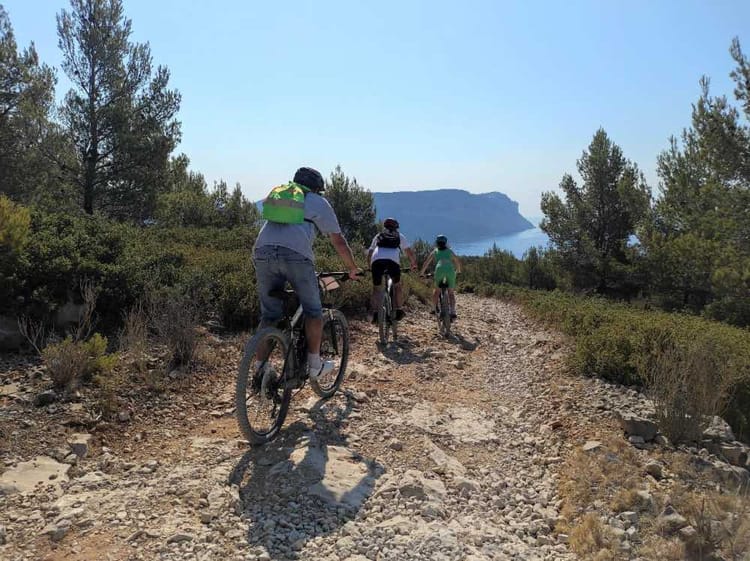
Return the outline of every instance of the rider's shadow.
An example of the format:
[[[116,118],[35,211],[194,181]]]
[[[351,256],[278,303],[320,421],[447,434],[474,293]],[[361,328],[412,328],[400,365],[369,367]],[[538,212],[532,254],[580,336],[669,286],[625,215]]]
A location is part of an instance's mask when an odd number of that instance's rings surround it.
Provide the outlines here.
[[[412,341],[407,336],[401,336],[397,343],[391,342],[386,345],[378,345],[378,349],[383,356],[398,364],[405,365],[426,362],[426,358],[419,344]]]
[[[462,350],[467,351],[474,351],[479,345],[479,340],[475,340],[474,342],[470,341],[464,337],[460,333],[454,332],[451,335],[450,340],[456,342],[460,346]]]
[[[284,428],[275,441],[262,447],[251,449],[242,457],[229,478],[229,482],[240,486],[240,495],[244,510],[244,516],[249,524],[247,538],[250,545],[263,547],[274,560],[300,559],[300,551],[310,539],[332,533],[355,516],[372,492],[376,481],[384,471],[382,466],[373,460],[365,458],[346,447],[346,438],[341,432],[341,427],[356,405],[351,396],[339,394],[338,398],[328,401],[318,400],[308,411],[315,426],[312,430],[305,422],[297,421]]]

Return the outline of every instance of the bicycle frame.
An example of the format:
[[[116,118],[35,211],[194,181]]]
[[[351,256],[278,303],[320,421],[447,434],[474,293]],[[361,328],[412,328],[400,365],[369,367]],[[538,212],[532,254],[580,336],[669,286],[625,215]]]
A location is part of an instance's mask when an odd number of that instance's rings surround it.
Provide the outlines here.
[[[307,348],[306,336],[303,319],[304,314],[302,305],[298,304],[297,308],[290,318],[286,311],[283,321],[288,321],[288,327],[282,330],[286,333],[289,339],[289,344],[285,361],[291,368],[285,366],[284,371],[285,384],[289,384],[294,389],[299,382],[303,382],[307,379],[302,373],[303,355]],[[334,352],[338,352],[337,340],[333,332],[331,339],[334,348]],[[331,307],[323,304],[324,314],[330,314]],[[328,292],[329,290],[324,283],[321,286],[321,292]],[[287,374],[291,372],[291,377]],[[333,329],[332,323],[330,328]]]
[[[238,423],[242,432],[253,445],[265,444],[277,436],[287,415],[294,390],[303,388],[308,379],[306,364],[307,358],[307,345],[303,309],[290,290],[274,289],[268,295],[284,302],[282,317],[276,326],[268,326],[258,330],[246,344],[238,374],[235,395]],[[348,325],[343,314],[327,303],[324,307],[323,323],[325,348],[321,347],[321,352],[339,362],[334,369],[335,378],[330,382],[316,378],[310,379],[311,388],[322,400],[332,397],[339,388],[344,379],[349,350]],[[327,292],[337,288],[342,281],[349,279],[349,272],[317,273],[320,291]],[[248,414],[248,407],[252,403],[252,421]],[[276,355],[270,358],[275,349]],[[265,357],[258,365],[261,356]]]
[[[437,316],[438,327],[440,334],[446,337],[450,335],[451,324],[450,313],[450,297],[448,293],[448,285],[446,279],[444,278],[437,284],[440,291],[438,300],[439,310],[440,313]],[[427,278],[434,278],[434,274],[430,273],[424,276]]]

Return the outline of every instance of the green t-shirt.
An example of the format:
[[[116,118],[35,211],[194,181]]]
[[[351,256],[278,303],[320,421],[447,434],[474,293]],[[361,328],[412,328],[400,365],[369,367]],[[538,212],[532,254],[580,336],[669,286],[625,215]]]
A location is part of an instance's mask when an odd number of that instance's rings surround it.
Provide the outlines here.
[[[454,255],[453,251],[447,248],[442,250],[440,249],[435,249],[433,253],[435,261],[435,271],[454,272],[454,266],[452,258]]]

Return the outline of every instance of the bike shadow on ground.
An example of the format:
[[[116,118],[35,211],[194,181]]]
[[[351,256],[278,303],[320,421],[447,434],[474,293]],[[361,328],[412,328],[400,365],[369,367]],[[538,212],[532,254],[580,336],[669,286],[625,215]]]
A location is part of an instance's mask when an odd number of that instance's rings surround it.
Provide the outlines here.
[[[457,343],[463,351],[474,351],[479,345],[479,340],[470,341],[463,336],[459,332],[453,331],[448,339],[448,341]]]
[[[420,347],[419,343],[413,341],[407,336],[401,335],[396,342],[390,341],[385,345],[378,343],[377,348],[383,356],[396,363],[401,365],[421,363],[426,362],[427,359]]]
[[[307,408],[308,418],[298,420],[284,427],[276,440],[263,446],[250,449],[241,458],[229,477],[229,483],[238,485],[245,518],[248,524],[247,539],[250,545],[265,551],[275,560],[299,559],[303,557],[300,552],[307,542],[319,536],[328,535],[350,520],[354,518],[372,492],[376,482],[385,470],[382,465],[349,449],[347,436],[342,430],[355,411],[357,404],[350,394],[340,393],[330,401],[318,400]]]

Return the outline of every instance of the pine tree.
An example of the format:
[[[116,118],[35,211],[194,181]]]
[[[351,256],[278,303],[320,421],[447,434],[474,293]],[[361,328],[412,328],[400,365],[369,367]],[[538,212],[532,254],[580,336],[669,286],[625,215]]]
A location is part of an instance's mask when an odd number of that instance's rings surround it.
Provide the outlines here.
[[[650,191],[636,165],[625,158],[619,146],[612,142],[604,130],[600,128],[595,134],[591,143],[577,163],[583,183],[579,186],[570,174],[564,174],[560,185],[565,197],[565,202],[554,192],[543,193],[541,207],[545,215],[541,226],[560,255],[562,266],[570,275],[575,288],[593,288],[603,294],[615,285],[622,282],[629,260],[627,246],[628,238],[635,233],[636,227],[649,209]]]
[[[169,71],[161,66],[154,70],[149,45],[130,42],[131,21],[124,16],[122,0],[71,0],[71,11],[61,11],[57,18],[59,45],[63,54],[63,69],[74,86],[68,93],[61,108],[63,122],[75,146],[76,162],[68,171],[80,193],[83,209],[90,214],[97,210],[119,217],[142,218],[153,212],[158,193],[166,179],[168,158],[180,138],[180,124],[174,119],[180,105],[180,94],[168,89]]]
[[[33,44],[19,52],[7,11],[0,4],[0,171],[0,192],[24,202],[32,201],[37,195],[39,189],[48,184],[53,167],[52,162],[45,157],[45,151],[52,130],[48,118],[53,103],[55,79],[53,70],[40,62]]]

